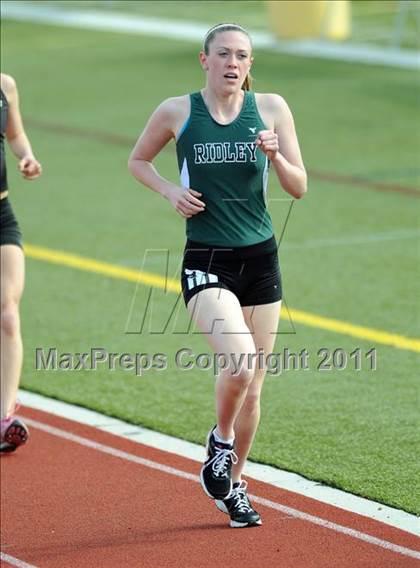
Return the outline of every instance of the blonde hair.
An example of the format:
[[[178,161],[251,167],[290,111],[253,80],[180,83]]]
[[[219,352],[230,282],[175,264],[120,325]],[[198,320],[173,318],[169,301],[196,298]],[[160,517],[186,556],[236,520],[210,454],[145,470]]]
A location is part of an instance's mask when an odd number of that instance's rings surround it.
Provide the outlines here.
[[[203,50],[206,55],[209,55],[209,49],[210,43],[214,40],[215,36],[219,33],[230,31],[237,31],[241,32],[247,36],[250,42],[252,49],[252,40],[250,35],[246,29],[239,25],[234,23],[220,23],[211,28],[206,34],[204,38],[203,45]],[[252,80],[250,73],[248,73],[241,87],[241,89],[247,91],[251,90]]]

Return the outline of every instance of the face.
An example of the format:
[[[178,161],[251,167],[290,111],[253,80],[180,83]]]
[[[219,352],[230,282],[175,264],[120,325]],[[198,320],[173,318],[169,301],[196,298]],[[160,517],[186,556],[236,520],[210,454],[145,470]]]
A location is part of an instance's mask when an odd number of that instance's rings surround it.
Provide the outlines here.
[[[212,88],[226,92],[232,92],[239,91],[251,67],[253,59],[251,53],[251,45],[248,37],[243,33],[239,31],[218,32],[209,45],[209,54],[207,55],[203,52],[200,53],[200,61],[203,68],[207,73],[208,83]]]

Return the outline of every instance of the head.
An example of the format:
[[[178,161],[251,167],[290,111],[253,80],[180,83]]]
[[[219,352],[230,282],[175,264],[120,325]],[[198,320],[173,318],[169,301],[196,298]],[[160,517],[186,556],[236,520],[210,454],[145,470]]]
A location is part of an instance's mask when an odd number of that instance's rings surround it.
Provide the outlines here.
[[[252,44],[250,36],[246,30],[239,25],[227,23],[228,24],[219,24],[210,29],[204,38],[203,49],[200,53],[200,61],[203,68],[207,73],[208,84],[217,89],[221,89],[229,91],[233,91],[241,88],[248,91],[251,87],[251,82],[250,69],[253,61],[252,52]]]

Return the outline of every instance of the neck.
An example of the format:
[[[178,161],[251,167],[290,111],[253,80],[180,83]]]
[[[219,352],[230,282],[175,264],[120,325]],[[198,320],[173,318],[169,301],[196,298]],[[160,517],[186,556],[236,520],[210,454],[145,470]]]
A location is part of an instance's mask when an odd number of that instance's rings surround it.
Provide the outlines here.
[[[236,112],[240,110],[242,106],[244,98],[244,91],[242,90],[234,92],[229,92],[217,91],[213,89],[207,84],[201,92],[206,105],[213,110],[225,113]]]

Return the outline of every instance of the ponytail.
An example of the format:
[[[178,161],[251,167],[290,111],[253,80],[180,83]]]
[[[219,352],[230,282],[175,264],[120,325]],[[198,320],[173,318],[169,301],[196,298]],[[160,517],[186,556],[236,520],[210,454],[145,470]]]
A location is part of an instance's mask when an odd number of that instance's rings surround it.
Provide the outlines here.
[[[250,73],[248,73],[242,85],[241,89],[245,91],[250,91],[252,87],[252,77]]]

